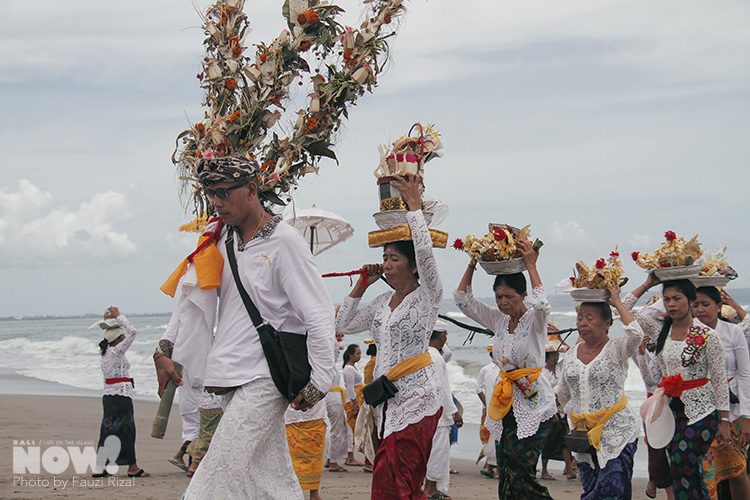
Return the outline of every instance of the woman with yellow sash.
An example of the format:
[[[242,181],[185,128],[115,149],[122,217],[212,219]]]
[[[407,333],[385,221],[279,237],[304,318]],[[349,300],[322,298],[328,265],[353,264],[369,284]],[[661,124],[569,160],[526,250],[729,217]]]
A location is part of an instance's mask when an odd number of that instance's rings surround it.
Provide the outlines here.
[[[596,451],[592,453],[576,453],[579,475],[583,487],[582,500],[632,499],[632,474],[639,430],[639,422],[636,413],[628,406],[624,388],[630,359],[637,352],[643,337],[643,333],[638,323],[623,305],[619,297],[620,289],[616,284],[609,288],[610,293],[609,304],[601,302],[584,302],[579,305],[576,325],[582,341],[567,352],[556,391],[557,400],[561,408],[572,398],[571,418],[574,430],[587,431],[588,442]],[[625,336],[610,338],[608,332],[613,320],[610,305],[617,309],[623,324]]]
[[[536,479],[536,466],[552,424],[555,413],[554,394],[547,378],[540,375],[545,364],[545,351],[550,306],[536,266],[539,251],[529,242],[524,240],[515,242],[523,256],[532,286],[531,296],[527,297],[526,280],[522,273],[497,276],[493,287],[497,308],[492,307],[474,298],[471,287],[476,261],[470,263],[454,295],[455,302],[464,314],[495,333],[492,353],[494,362],[500,367],[500,373],[496,380],[489,380],[485,392],[488,403],[485,425],[496,438],[497,469],[500,475],[498,491],[500,499],[550,499],[549,491]]]
[[[443,400],[436,371],[427,349],[442,299],[443,289],[432,248],[433,241],[421,208],[421,179],[411,174],[393,177],[409,210],[405,215],[411,234],[411,241],[391,241],[384,245],[382,264],[366,264],[367,277],[365,282],[360,278],[349,295],[344,300],[336,320],[337,331],[347,334],[369,330],[378,348],[374,376],[376,380],[385,375],[399,391],[393,397],[373,408],[378,436],[381,440],[374,459],[371,500],[404,500],[425,497],[422,489],[434,434],[440,417]],[[365,289],[384,276],[393,288],[381,294],[363,308],[358,306]]]

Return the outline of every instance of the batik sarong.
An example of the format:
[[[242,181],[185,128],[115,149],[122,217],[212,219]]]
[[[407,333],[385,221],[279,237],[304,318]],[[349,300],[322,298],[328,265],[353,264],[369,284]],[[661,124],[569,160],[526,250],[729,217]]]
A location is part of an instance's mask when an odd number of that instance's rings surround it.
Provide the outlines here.
[[[731,424],[731,444],[725,448],[721,449],[715,439],[703,461],[704,474],[706,486],[712,499],[715,500],[719,498],[718,490],[718,486],[720,482],[736,477],[746,472],[747,448],[741,446],[740,435],[740,429],[741,419],[738,419]]]
[[[289,403],[276,388],[271,378],[260,378],[244,384],[225,397],[228,401],[207,453],[201,462],[182,498],[201,500],[211,498],[226,500],[304,500],[303,494],[293,468],[287,442],[283,415]]]
[[[287,439],[294,469],[302,489],[306,491],[319,489],[323,465],[323,456],[325,445],[326,426],[323,419],[310,421],[286,424]]]
[[[582,461],[578,463],[579,474],[583,488],[581,500],[630,500],[632,496],[632,478],[634,459],[638,441],[633,441],[625,446],[619,456],[611,459],[607,462],[604,468],[600,468],[595,456],[593,456],[594,466]]]
[[[355,407],[353,403],[348,400],[344,405],[346,413],[347,423],[353,432],[356,426],[357,414],[355,411]],[[362,391],[363,385],[359,384],[354,387],[357,396],[358,408],[364,403],[364,399]]]
[[[131,397],[116,395],[104,395],[102,400],[103,406],[103,417],[100,429],[100,437],[98,443],[98,447],[103,447],[105,440],[108,436],[116,436],[120,442],[120,449],[119,454],[115,462],[118,465],[130,465],[136,463],[135,444],[136,432],[133,405]],[[108,459],[106,463],[111,463]]]
[[[431,416],[425,417],[418,423],[408,425],[405,429],[390,434],[381,442],[376,454],[373,467],[373,474],[371,494],[371,500],[422,500],[426,497],[422,488],[425,479],[427,463],[431,452],[432,441],[442,409]]]
[[[222,408],[216,408],[208,409],[200,408],[200,421],[198,438],[191,442],[187,449],[187,451],[193,462],[199,463],[208,451],[212,438],[221,419],[223,412]]]
[[[346,420],[346,415],[340,394],[335,392],[330,392],[325,396],[325,401],[328,417],[330,422],[329,435],[328,458],[331,462],[338,463],[346,458],[348,451],[352,450],[350,443],[353,439],[353,433]]]
[[[499,477],[498,495],[500,500],[513,500],[522,498],[526,500],[539,499],[551,500],[548,490],[537,481],[536,474],[536,468],[540,453],[544,446],[552,423],[552,418],[540,423],[537,432],[532,436],[519,440],[517,436],[517,424],[511,409],[503,419],[503,430],[501,438],[496,443],[496,458]]]
[[[672,410],[675,417],[675,434],[667,449],[676,500],[709,500],[710,496],[704,480],[703,460],[711,444],[718,429],[719,412],[715,411],[706,417],[689,426],[683,410],[678,412]]]

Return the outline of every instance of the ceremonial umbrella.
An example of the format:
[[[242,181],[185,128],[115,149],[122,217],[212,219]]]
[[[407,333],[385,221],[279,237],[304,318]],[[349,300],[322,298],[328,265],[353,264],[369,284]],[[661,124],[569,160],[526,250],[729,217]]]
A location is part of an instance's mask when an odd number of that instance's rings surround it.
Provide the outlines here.
[[[331,212],[319,209],[314,204],[312,208],[299,210],[286,217],[286,222],[301,231],[306,241],[309,241],[311,253],[316,256],[337,244],[346,240],[353,235],[354,229],[351,224],[341,217]]]

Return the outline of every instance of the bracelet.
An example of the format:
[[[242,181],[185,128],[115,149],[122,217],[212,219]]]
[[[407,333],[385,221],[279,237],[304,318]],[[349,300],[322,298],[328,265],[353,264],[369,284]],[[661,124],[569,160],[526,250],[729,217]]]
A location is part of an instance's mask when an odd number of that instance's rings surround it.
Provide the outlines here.
[[[731,423],[731,422],[730,418],[726,417],[722,417],[721,416],[720,421],[723,422]]]

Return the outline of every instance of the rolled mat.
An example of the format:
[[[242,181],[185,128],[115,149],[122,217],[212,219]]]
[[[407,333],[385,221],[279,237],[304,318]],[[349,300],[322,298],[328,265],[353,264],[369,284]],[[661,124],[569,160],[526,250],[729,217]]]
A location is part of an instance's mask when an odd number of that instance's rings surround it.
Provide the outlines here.
[[[153,421],[151,436],[158,439],[163,439],[166,432],[168,422],[177,386],[171,379],[169,379],[162,394],[161,399],[154,422]],[[181,364],[174,362],[174,366],[177,373],[181,373]]]

